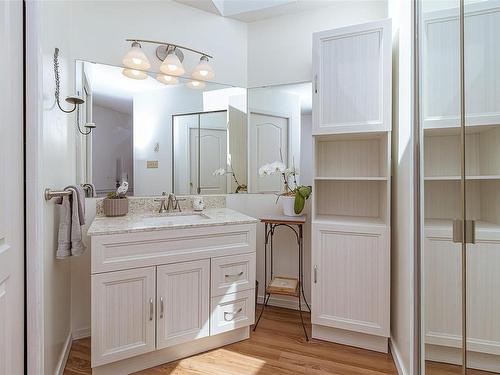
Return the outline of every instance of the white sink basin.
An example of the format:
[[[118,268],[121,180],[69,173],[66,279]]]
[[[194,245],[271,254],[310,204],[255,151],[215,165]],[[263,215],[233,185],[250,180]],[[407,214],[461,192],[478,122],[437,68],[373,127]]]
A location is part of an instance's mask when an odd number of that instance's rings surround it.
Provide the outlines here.
[[[163,226],[166,225],[189,224],[194,224],[202,222],[210,218],[203,214],[199,213],[191,214],[193,213],[185,214],[179,213],[181,214],[169,214],[161,216],[152,216],[143,218],[142,221],[145,225],[159,225]]]

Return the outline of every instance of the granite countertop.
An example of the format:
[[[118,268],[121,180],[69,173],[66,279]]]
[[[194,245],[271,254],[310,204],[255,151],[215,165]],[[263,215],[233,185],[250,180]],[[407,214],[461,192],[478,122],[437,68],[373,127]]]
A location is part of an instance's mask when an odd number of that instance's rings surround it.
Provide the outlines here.
[[[227,208],[210,208],[201,212],[187,211],[180,213],[166,213],[162,214],[156,213],[142,214],[130,214],[120,217],[107,217],[99,216],[94,219],[88,231],[88,236],[127,233],[190,228],[212,226],[256,223],[257,219]],[[188,218],[182,219],[178,222],[169,222],[167,218],[175,216],[200,215],[203,217],[197,217],[192,223]],[[164,222],[161,218],[165,218]]]

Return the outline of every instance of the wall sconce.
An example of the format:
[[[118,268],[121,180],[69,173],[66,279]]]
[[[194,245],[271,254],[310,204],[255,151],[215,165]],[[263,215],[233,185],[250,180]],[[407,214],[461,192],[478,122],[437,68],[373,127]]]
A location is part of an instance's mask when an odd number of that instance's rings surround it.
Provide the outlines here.
[[[73,108],[69,110],[62,109],[60,102],[60,86],[59,65],[58,58],[59,50],[56,46],[54,54],[54,63],[55,85],[55,97],[57,105],[62,112],[67,113],[71,113],[77,110],[77,121],[76,125],[78,130],[81,134],[86,135],[90,134],[92,130],[96,127],[94,123],[88,123],[83,126],[87,130],[82,130],[79,123],[79,106],[86,102],[81,97],[77,96],[69,96],[64,100],[68,103],[73,105]]]

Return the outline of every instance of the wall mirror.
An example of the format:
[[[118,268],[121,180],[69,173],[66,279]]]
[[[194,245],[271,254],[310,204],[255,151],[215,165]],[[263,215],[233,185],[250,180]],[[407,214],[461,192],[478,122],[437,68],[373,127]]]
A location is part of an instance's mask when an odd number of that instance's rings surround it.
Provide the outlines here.
[[[311,82],[247,89],[208,81],[197,87],[191,86],[189,78],[179,77],[175,84],[165,84],[156,80],[156,73],[148,73],[147,79],[135,80],[124,76],[120,67],[81,61],[76,62],[76,92],[86,100],[78,109],[77,117],[80,124],[95,123],[95,129],[78,143],[77,162],[78,179],[81,183],[90,182],[95,184],[97,196],[104,196],[125,181],[129,182],[129,196],[155,196],[170,191],[178,195],[199,194],[258,193],[277,193],[282,191],[283,183],[279,175],[259,176],[259,168],[263,165],[281,160],[286,166],[300,168],[300,140],[302,115],[311,116]]]

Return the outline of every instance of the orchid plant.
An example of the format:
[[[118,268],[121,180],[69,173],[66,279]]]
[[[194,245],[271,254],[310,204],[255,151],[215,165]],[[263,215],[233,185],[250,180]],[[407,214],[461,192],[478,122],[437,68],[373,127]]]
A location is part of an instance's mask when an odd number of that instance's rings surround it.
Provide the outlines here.
[[[243,191],[247,191],[247,186],[244,184],[240,184],[233,169],[232,168],[227,170],[223,168],[216,169],[213,173],[214,176],[223,176],[227,174],[232,175],[233,179],[237,186],[235,193],[238,193]]]
[[[291,168],[287,168],[285,164],[281,161],[276,161],[264,165],[259,168],[259,176],[263,177],[271,175],[281,175],[284,186],[284,191],[277,196],[277,202],[281,196],[295,196],[294,208],[295,214],[300,214],[304,208],[306,200],[310,197],[312,190],[312,186],[298,185],[297,181],[297,177],[299,174],[293,162]]]

